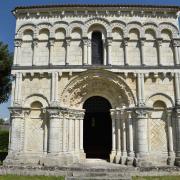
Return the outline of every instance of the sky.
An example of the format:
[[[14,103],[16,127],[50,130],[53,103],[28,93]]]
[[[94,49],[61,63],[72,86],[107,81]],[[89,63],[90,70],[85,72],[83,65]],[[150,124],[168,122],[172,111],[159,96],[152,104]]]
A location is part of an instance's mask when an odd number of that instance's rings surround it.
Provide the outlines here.
[[[17,6],[21,6],[45,4],[67,4],[71,3],[76,4],[84,4],[82,3],[91,4],[109,4],[107,3],[114,4],[142,4],[161,5],[179,5],[180,7],[180,0],[158,0],[160,1],[154,0],[110,0],[112,1],[106,0],[85,0],[87,1],[81,0],[0,0],[0,17],[1,21],[0,36],[0,41],[2,41],[7,44],[8,44],[9,48],[9,49],[12,53],[14,49],[13,45],[14,46],[13,42],[15,31],[15,18],[12,14],[11,11]],[[0,118],[9,118],[9,113],[8,108],[10,105],[10,99],[7,103],[1,104],[0,105]]]

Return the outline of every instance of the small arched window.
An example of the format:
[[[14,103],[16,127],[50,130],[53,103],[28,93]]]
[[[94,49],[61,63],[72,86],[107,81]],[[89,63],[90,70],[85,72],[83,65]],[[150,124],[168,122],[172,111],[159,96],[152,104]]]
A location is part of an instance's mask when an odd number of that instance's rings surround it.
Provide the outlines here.
[[[98,65],[102,65],[103,63],[103,44],[102,37],[102,33],[98,31],[96,31],[92,33],[92,64]]]

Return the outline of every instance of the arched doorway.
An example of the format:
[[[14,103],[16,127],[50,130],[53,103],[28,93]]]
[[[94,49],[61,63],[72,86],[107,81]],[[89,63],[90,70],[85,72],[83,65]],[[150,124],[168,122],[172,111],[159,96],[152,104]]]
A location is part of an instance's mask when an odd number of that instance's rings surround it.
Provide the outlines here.
[[[102,33],[98,31],[96,31],[92,33],[92,64],[98,65],[102,65],[103,63],[103,44],[102,37]]]
[[[84,133],[83,131],[84,140],[83,144],[87,159],[88,158],[97,158],[108,159],[112,148],[112,125],[110,113],[111,105],[108,100],[102,97],[98,96],[93,96],[86,100],[83,106],[85,110],[84,125]]]

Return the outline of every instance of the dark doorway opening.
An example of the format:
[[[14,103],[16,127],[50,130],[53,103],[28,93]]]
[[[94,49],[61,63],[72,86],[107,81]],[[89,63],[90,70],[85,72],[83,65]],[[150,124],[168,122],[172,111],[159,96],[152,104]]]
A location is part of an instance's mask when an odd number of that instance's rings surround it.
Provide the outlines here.
[[[102,97],[98,96],[93,96],[85,101],[83,108],[85,109],[84,126],[84,133],[83,131],[84,139],[83,144],[87,159],[88,158],[94,158],[109,159],[109,155],[111,151],[112,147],[112,125],[110,113],[111,105],[108,100]]]
[[[92,33],[92,64],[97,65],[102,65],[103,63],[103,44],[102,37],[102,33],[98,31],[96,31]]]

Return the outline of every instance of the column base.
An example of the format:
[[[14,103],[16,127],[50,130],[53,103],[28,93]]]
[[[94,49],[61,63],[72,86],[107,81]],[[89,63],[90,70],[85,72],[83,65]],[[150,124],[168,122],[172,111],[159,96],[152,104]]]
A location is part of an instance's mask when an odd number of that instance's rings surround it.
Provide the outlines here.
[[[170,152],[168,157],[167,160],[167,164],[171,166],[173,166],[175,163],[175,156],[174,152]]]
[[[116,164],[120,164],[121,160],[121,152],[118,152],[115,157],[115,162]]]
[[[176,157],[175,160],[175,165],[180,167],[180,157]]]
[[[116,151],[111,151],[110,157],[110,161],[111,163],[115,162]]]
[[[147,158],[135,158],[134,161],[134,165],[137,167],[151,167],[153,165],[151,161]]]

